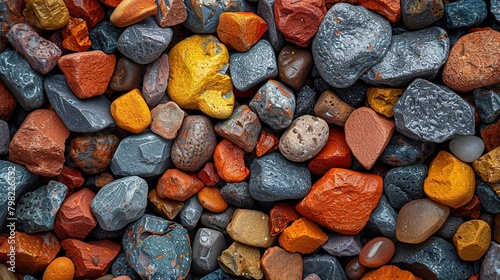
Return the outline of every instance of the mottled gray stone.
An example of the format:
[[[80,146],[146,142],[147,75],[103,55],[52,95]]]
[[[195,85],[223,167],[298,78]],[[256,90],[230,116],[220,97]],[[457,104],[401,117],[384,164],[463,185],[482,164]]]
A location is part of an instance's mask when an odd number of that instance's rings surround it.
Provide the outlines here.
[[[497,21],[500,21],[500,0],[490,0],[490,10],[491,12],[494,16]]]
[[[104,52],[109,54],[113,53],[117,51],[117,43],[121,33],[121,30],[110,21],[109,20],[105,20],[96,25],[95,27],[90,30],[90,34],[89,36],[92,43],[92,49],[96,50],[100,50]]]
[[[144,214],[147,204],[148,186],[145,180],[136,176],[129,176],[113,181],[102,187],[91,202],[91,209],[99,224],[104,230],[111,231],[122,229],[128,224],[138,219]]]
[[[48,184],[28,193],[24,194],[18,201],[16,214],[18,230],[25,232],[29,234],[52,230],[54,226],[56,215],[64,200],[68,188],[63,184],[59,182],[51,180]]]
[[[315,64],[322,78],[329,84],[334,87],[345,88],[350,86],[355,83],[358,78],[365,71],[378,62],[385,54],[389,48],[391,41],[391,24],[381,16],[361,6],[355,6],[345,3],[338,3],[331,8],[325,16],[313,41],[312,47],[312,51]]]
[[[249,192],[253,199],[266,202],[283,200],[288,199],[299,199],[308,194],[311,188],[311,176],[310,172],[306,166],[289,161],[279,153],[275,152],[254,159],[250,166]]]
[[[149,17],[143,21],[127,28],[119,37],[117,45],[120,52],[128,58],[139,64],[149,64],[159,57],[169,44],[172,38],[173,33],[170,28],[160,28],[153,17]]]
[[[495,280],[500,279],[500,260],[498,256],[500,255],[500,245],[494,241],[492,241],[489,246],[488,250],[485,254],[483,259],[481,263],[480,276],[479,280]]]
[[[494,90],[484,89],[475,89],[473,95],[474,93],[475,107],[478,112],[482,122],[486,123],[490,123],[494,121],[500,114],[500,94]]]
[[[386,173],[384,180],[384,192],[391,206],[396,209],[400,209],[405,204],[412,200],[424,198],[425,194],[423,188],[424,181],[427,176],[427,166],[422,164],[416,164],[408,166],[393,168]]]
[[[358,256],[362,248],[361,240],[359,235],[351,235],[333,234],[329,234],[327,242],[322,245],[322,248],[331,255],[338,257],[347,256]]]
[[[279,52],[284,46],[286,42],[283,34],[279,30],[276,25],[274,14],[274,0],[258,0],[257,13],[266,23],[268,28],[266,32],[263,37],[269,41],[273,47],[276,52]]]
[[[406,86],[416,78],[422,78],[432,80],[446,61],[448,57],[450,46],[449,39],[445,30],[438,27],[432,27],[421,30],[412,32],[406,32],[392,37],[392,41],[388,51],[382,59],[361,76],[362,80],[368,83],[378,85],[385,85],[393,87],[397,87]]]
[[[246,52],[235,52],[230,55],[230,75],[234,86],[241,91],[245,91],[257,85],[262,82],[277,76],[278,72],[278,67],[274,51],[270,43],[265,40],[260,40]]]
[[[383,236],[389,238],[395,242],[397,241],[396,234],[396,223],[398,216],[398,214],[390,204],[389,201],[385,195],[382,195],[377,206],[372,212],[366,226],[367,230],[372,232],[379,236]]]
[[[423,79],[417,79],[411,83],[395,105],[394,108],[394,116],[398,132],[415,140],[440,143],[448,140],[458,135],[475,135],[474,112],[472,106],[447,87],[435,84]]]
[[[196,194],[186,201],[184,206],[180,212],[179,214],[179,218],[181,225],[185,227],[186,229],[191,230],[195,228],[199,221],[203,212],[203,207],[199,202]]]
[[[0,155],[4,155],[8,153],[8,151],[10,140],[11,136],[10,138],[9,126],[7,122],[3,120],[0,120]]]
[[[173,166],[171,159],[170,152],[173,140],[167,140],[156,134],[148,130],[138,135],[128,136],[121,141],[113,156],[110,167],[113,174],[123,176],[133,176],[150,177],[162,174],[169,168]]]
[[[303,278],[313,273],[317,274],[322,280],[347,280],[345,273],[341,265],[335,256],[317,254],[319,255],[314,255],[304,258],[303,265],[304,269],[303,274]]]
[[[481,182],[476,188],[476,193],[481,203],[482,208],[487,212],[494,214],[500,213],[500,199],[492,187],[487,184],[483,182]]]
[[[445,5],[445,14],[446,24],[448,28],[452,28],[471,27],[475,26],[479,24],[486,18],[487,14],[487,7],[486,3],[482,0],[460,0],[458,1],[452,2]]]
[[[314,115],[314,108],[316,101],[317,97],[315,96],[317,95],[315,91],[307,85],[304,85],[297,94],[296,101],[296,107],[294,113],[294,119],[306,114],[313,115]]]
[[[391,263],[396,265],[403,269],[408,270],[418,277],[425,279],[448,280],[454,279],[455,280],[465,279],[474,274],[473,264],[468,262],[462,261],[459,257],[453,245],[441,238],[432,236],[421,244],[413,244],[397,243],[395,253],[391,261]]]
[[[232,216],[235,210],[235,208],[231,206],[229,206],[224,212],[220,213],[218,213],[206,212],[202,214],[200,221],[203,226],[209,228],[219,231],[225,234],[227,233],[226,228],[229,224],[231,222]]]
[[[14,96],[19,104],[24,110],[29,111],[41,107],[45,102],[45,98],[43,92],[43,79],[41,74],[32,69],[27,60],[26,60],[17,52],[10,48],[8,48],[0,54],[0,78]]]
[[[157,105],[166,92],[169,74],[169,60],[167,54],[163,54],[152,63],[148,65],[144,76],[143,81],[142,94],[148,106],[153,107]]]
[[[442,0],[422,0],[418,1],[412,0],[401,0],[401,18],[405,26],[411,29],[421,29],[426,27],[432,24],[441,18],[444,14],[444,5]]]
[[[141,278],[127,262],[125,253],[120,253],[113,262],[111,266],[111,272],[114,277],[123,276],[127,276],[131,278],[133,280],[141,280]]]
[[[48,99],[52,106],[67,128],[71,131],[85,133],[101,131],[101,130],[115,127],[115,122],[110,112],[110,101],[104,96],[98,96],[86,99],[80,99],[73,94],[67,83],[65,75],[58,74],[46,78],[44,82],[44,88]]]
[[[446,239],[452,239],[457,230],[460,225],[465,221],[463,217],[452,216],[450,215],[445,222],[441,227],[436,233],[436,235],[440,237]]]
[[[380,156],[379,160],[391,166],[406,166],[411,164],[415,162],[418,158],[421,152],[417,142],[407,137],[396,132],[392,136],[390,141]]]
[[[237,183],[228,183],[221,188],[221,194],[224,200],[238,208],[253,208],[255,203],[254,199],[251,196],[249,192],[248,183],[245,181]]]
[[[193,257],[193,261],[191,265],[191,268],[194,273],[202,275],[209,273],[215,270],[220,266],[217,259],[226,248],[227,250],[227,244],[225,239],[222,233],[218,231],[212,229],[206,228],[200,228],[196,233],[195,237],[192,243]]]

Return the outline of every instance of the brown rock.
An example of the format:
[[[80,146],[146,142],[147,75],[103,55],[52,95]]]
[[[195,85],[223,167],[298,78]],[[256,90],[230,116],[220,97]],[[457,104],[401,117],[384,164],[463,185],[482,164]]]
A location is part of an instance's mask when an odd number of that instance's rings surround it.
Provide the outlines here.
[[[261,211],[246,209],[236,209],[229,224],[226,229],[232,239],[240,243],[255,247],[266,248],[270,247],[274,243],[275,237],[270,236],[269,217]]]
[[[157,6],[154,0],[122,0],[116,7],[113,11],[110,17],[110,21],[115,25],[119,27],[124,27],[132,25],[141,21],[157,13]]]
[[[261,267],[267,280],[278,280],[282,279],[293,280],[301,280],[303,272],[303,262],[301,254],[297,253],[290,253],[277,246],[273,246],[275,247],[268,248],[264,253],[261,259]]]
[[[494,149],[500,146],[500,120],[495,123],[489,124],[482,129],[480,131],[481,137],[485,144],[485,148],[487,152],[489,152]],[[1,96],[0,99],[1,101]]]
[[[13,95],[11,94],[9,90],[1,80],[0,83],[0,119],[3,120],[8,120],[14,111],[17,104],[17,102]]]
[[[444,83],[450,88],[459,92],[466,92],[481,87],[495,84],[500,82],[500,33],[493,30],[485,30],[467,34],[462,37],[455,43],[451,49],[446,63],[443,69],[442,78]]]
[[[83,240],[97,224],[97,221],[92,213],[90,205],[96,194],[87,188],[84,188],[76,192],[66,198],[57,214],[55,222],[54,231],[57,236],[61,239],[71,238],[76,239]]]
[[[56,30],[61,28],[65,26],[68,22],[69,17],[69,13],[63,1],[64,0],[26,0],[25,2],[26,4],[24,9],[23,14],[27,21],[32,25],[38,28],[46,30]]]
[[[302,87],[305,83],[313,64],[313,59],[311,54],[308,50],[296,47],[290,45],[286,45],[280,52],[278,56],[278,60],[279,76],[282,81],[289,86],[295,91],[298,92]]]
[[[223,251],[221,255],[218,257],[218,261],[222,269],[227,273],[232,274],[238,276],[242,276],[255,279],[263,279],[263,273],[260,267],[260,253],[259,249],[254,247],[239,243],[240,242],[233,242],[227,249]]]
[[[400,0],[358,0],[358,4],[381,15],[393,23],[397,22],[401,16],[401,5]]]
[[[166,171],[159,180],[156,188],[160,198],[167,198],[179,201],[184,201],[186,200],[198,192],[205,185],[193,174],[188,174],[178,169],[173,168]]]
[[[89,28],[93,28],[104,18],[105,14],[104,9],[98,0],[84,0],[86,1],[78,0],[63,0],[69,12],[70,16],[83,19],[87,24]]]
[[[87,174],[97,174],[103,172],[109,167],[112,158],[119,144],[119,138],[112,134],[106,134],[98,133],[96,134],[89,134],[79,135],[70,142],[69,155],[73,162]]]
[[[350,114],[356,109],[354,108],[340,99],[336,94],[329,90],[325,90],[320,96],[316,102],[314,108],[314,114],[319,117],[323,118],[327,123],[334,124],[340,126],[344,126],[345,123]]]
[[[184,119],[188,115],[174,102],[169,100],[169,102],[156,106],[151,112],[152,119],[151,126],[151,130],[155,133],[166,139],[176,139],[179,128],[180,129]]]
[[[70,17],[68,23],[61,31],[62,36],[63,38],[62,45],[65,49],[77,52],[87,51],[91,46],[91,42],[89,36],[89,30],[87,24],[84,19]]]
[[[76,189],[80,188],[83,184],[85,179],[83,177],[80,171],[75,167],[64,165],[61,172],[55,179],[55,180],[60,182],[67,186],[68,187],[68,191],[66,193],[66,197],[73,193]]]
[[[329,9],[334,5],[338,3],[348,3],[352,5],[354,5],[359,1],[357,0],[326,0],[325,2],[327,10],[328,9]]]
[[[157,12],[155,16],[157,22],[160,27],[168,27],[177,25],[183,22],[187,19],[187,14],[186,7],[183,0],[154,0],[157,5]]]
[[[152,107],[157,105],[165,95],[167,87],[169,74],[169,62],[167,54],[163,54],[147,66],[144,76],[142,84],[143,84],[142,91],[143,96],[148,106]]]
[[[104,5],[115,8],[117,6],[123,1],[121,0],[100,0]]]
[[[184,206],[184,202],[177,201],[169,199],[159,197],[156,189],[152,189],[148,195],[148,200],[153,206],[156,211],[164,217],[170,220],[174,220],[175,218],[180,212]]]
[[[11,161],[26,166],[32,172],[43,176],[52,177],[56,176],[62,171],[64,160],[65,142],[69,135],[69,131],[54,111],[43,109],[37,109],[28,115],[12,139],[9,148],[9,157]]]
[[[480,217],[481,213],[481,203],[477,195],[473,195],[472,199],[465,205],[461,207],[457,208],[451,210],[451,214],[452,216],[456,216],[469,217],[473,219],[477,219]]]
[[[126,57],[121,57],[116,64],[108,86],[111,89],[115,91],[129,91],[139,87],[141,83],[146,69],[144,65],[138,64]]]
[[[476,173],[484,182],[489,183],[495,183],[500,182],[500,147],[498,147],[484,155],[472,163],[473,168],[476,172]]]

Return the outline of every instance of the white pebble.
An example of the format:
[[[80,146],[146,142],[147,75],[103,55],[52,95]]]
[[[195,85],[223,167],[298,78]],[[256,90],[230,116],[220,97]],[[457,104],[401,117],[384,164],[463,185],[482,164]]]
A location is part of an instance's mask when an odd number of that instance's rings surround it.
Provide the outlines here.
[[[483,153],[485,147],[484,143],[482,139],[476,136],[458,136],[450,141],[449,146],[451,152],[457,157],[461,160],[465,162],[472,162],[478,159]]]

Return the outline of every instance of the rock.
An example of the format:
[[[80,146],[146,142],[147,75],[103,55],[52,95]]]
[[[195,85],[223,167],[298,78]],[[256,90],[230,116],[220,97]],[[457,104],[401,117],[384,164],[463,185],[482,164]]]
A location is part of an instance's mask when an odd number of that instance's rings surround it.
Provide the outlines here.
[[[232,275],[226,273],[220,268],[208,274],[201,278],[199,279],[202,280],[235,280],[236,278]]]
[[[203,226],[209,228],[222,232],[223,234],[227,234],[226,229],[228,225],[231,221],[233,213],[236,209],[230,206],[224,212],[220,213],[216,213],[206,212],[201,215],[201,217],[200,221]]]
[[[304,254],[312,253],[313,252],[322,245],[328,240],[328,236],[314,223],[303,217],[297,220],[296,220],[288,227],[284,229],[279,238],[279,243],[282,248],[289,252],[293,253],[298,252]]]
[[[489,248],[486,253],[482,262],[481,261],[480,275],[480,279],[489,280],[493,280],[500,277],[500,267],[497,258],[500,249],[500,245],[493,241],[490,244]]]
[[[86,51],[90,48],[92,43],[89,38],[89,32],[88,27],[86,21],[81,18],[76,18],[70,17],[67,25],[61,30],[62,39],[62,47],[67,50],[77,52],[81,52]]]
[[[498,22],[500,19],[500,1],[496,0],[491,0],[490,3],[490,11],[493,15]]]
[[[432,24],[441,18],[444,14],[444,5],[442,0],[427,0],[418,3],[414,1],[410,0],[401,0],[401,17],[404,25],[410,29],[421,29],[426,27]]]
[[[474,135],[474,116],[472,107],[459,96],[449,89],[422,79],[417,78],[408,87],[394,107],[394,116],[398,132],[406,136],[416,140],[440,143],[448,140],[458,135]],[[414,106],[406,106],[411,103]]]
[[[317,274],[313,273],[310,274],[303,279],[305,280],[321,280],[321,279]]]
[[[8,153],[9,146],[10,140],[10,136],[9,127],[7,122],[3,120],[0,120],[0,155],[4,155]]]
[[[358,0],[358,4],[383,16],[392,23],[396,22],[400,19],[401,15],[401,5],[400,1],[394,0],[375,1],[373,0]]]
[[[397,279],[402,278],[400,279],[416,280],[421,278],[418,278],[410,272],[406,270],[403,270],[393,265],[385,265],[376,270],[370,271],[367,273],[365,275],[362,279],[365,280],[389,279]]]
[[[328,255],[317,254],[306,257],[303,264],[304,268],[304,277],[313,273],[317,274],[321,279],[330,279],[347,280],[346,276],[339,261],[335,257]]]
[[[377,206],[373,211],[370,216],[369,220],[366,227],[368,231],[372,232],[377,236],[383,236],[395,241],[397,240],[396,235],[396,224],[398,217],[397,212],[393,209],[385,195],[382,195]]]
[[[476,188],[476,192],[481,202],[482,207],[486,212],[495,214],[500,213],[500,198],[492,187],[487,184],[483,182],[481,182]]]
[[[367,101],[370,107],[376,111],[376,112],[381,114],[389,118],[394,115],[393,108],[400,96],[404,93],[404,89],[396,88],[369,87],[366,92],[367,96]]]
[[[476,136],[457,136],[450,141],[449,146],[451,152],[458,158],[463,161],[468,163],[472,162],[476,160],[483,154],[484,148],[484,143],[482,139]]]
[[[222,196],[219,188],[215,187],[203,187],[198,193],[198,199],[201,205],[207,210],[216,213],[220,213],[225,211],[229,207],[228,202],[226,202]]]
[[[163,28],[177,25],[183,23],[187,18],[187,14],[186,7],[183,0],[176,0],[172,1],[166,0],[155,0],[157,7],[157,12],[155,15],[155,19],[159,26]]]
[[[13,113],[16,107],[17,103],[16,98],[14,98],[14,97],[10,91],[6,86],[0,79],[0,119],[5,120],[9,119]]]
[[[345,140],[345,135],[343,130],[338,128],[334,128],[329,130],[327,142],[317,155],[311,159],[311,160],[308,164],[308,168],[313,174],[323,176],[330,168],[349,168],[351,165],[351,153],[349,148]]]
[[[228,183],[223,187],[221,189],[221,194],[225,201],[239,208],[253,208],[255,202],[251,196],[248,189],[248,182],[241,182],[239,183]]]
[[[169,73],[169,63],[167,54],[163,54],[153,62],[147,66],[145,74],[143,80],[143,84],[142,93],[145,100],[148,106],[152,107],[157,105],[165,94],[166,92]]]
[[[71,140],[69,148],[69,156],[74,163],[87,174],[98,174],[105,171],[109,166],[117,148],[120,140],[113,134],[108,134],[96,133],[98,134],[84,135],[79,135]],[[121,145],[125,145],[126,141]]]
[[[261,267],[263,272],[266,279],[271,280],[287,279],[294,280],[302,280],[303,270],[303,263],[302,256],[297,253],[290,253],[277,246],[275,246],[267,249],[262,256],[261,261]]]
[[[67,197],[62,204],[56,216],[54,230],[55,234],[61,239],[65,239],[69,238],[83,240],[92,230],[97,225],[97,221],[93,215],[91,209],[91,201],[95,198],[95,193],[86,188],[83,188]]]
[[[115,259],[111,267],[112,277],[116,277],[125,275],[129,277],[130,279],[135,280],[141,280],[141,278],[135,271],[127,262],[125,253],[120,253]],[[112,280],[115,278],[111,279]]]
[[[274,237],[270,236],[269,217],[262,212],[256,210],[242,209],[236,209],[230,222],[226,229],[228,233],[234,241],[254,247],[265,248],[269,248],[274,243],[275,239]]]
[[[134,89],[117,98],[111,103],[110,110],[112,117],[116,122],[117,126],[126,131],[137,134],[142,132],[151,124],[151,114],[147,105],[141,93],[138,89]]]
[[[260,266],[260,253],[258,248],[250,246],[236,242],[233,242],[218,258],[219,263],[222,269],[226,272],[234,275],[239,276],[251,277],[255,279],[263,279],[263,273]]]
[[[420,148],[415,141],[405,136],[395,132],[392,137],[388,144],[382,153],[379,158],[380,161],[391,166],[407,166],[412,164],[416,162],[421,154]]]
[[[360,264],[359,261],[358,257],[357,257],[353,259],[346,265],[345,269],[345,273],[348,279],[353,280],[357,280],[362,279],[363,276],[367,273],[369,269],[366,267]],[[320,280],[322,279],[317,279]]]
[[[327,242],[322,245],[322,249],[323,249],[329,254],[333,256],[339,257],[346,256],[357,256],[361,250],[362,246],[359,235],[349,235],[333,234],[329,234]]]
[[[490,123],[494,122],[496,118],[500,115],[500,94],[496,91],[485,89],[475,89],[474,92],[474,103],[476,108],[483,123]]]
[[[299,214],[295,209],[294,205],[290,203],[283,202],[279,202],[273,206],[273,207],[270,211],[270,221],[271,233],[270,231],[271,236],[275,236],[279,234],[292,223],[292,222],[302,217]]]
[[[73,263],[70,258],[64,257],[58,257],[51,262],[44,272],[43,277],[46,280],[54,280],[58,279],[63,280],[72,280],[74,276],[75,272],[75,268]]]
[[[316,102],[316,93],[313,89],[306,85],[304,85],[297,94],[296,101],[296,105],[294,115],[295,118],[299,117],[306,114],[313,115],[314,113],[314,106]]]
[[[354,84],[358,78],[366,70],[378,62],[385,54],[389,48],[391,40],[391,28],[389,23],[385,19],[361,6],[355,6],[345,3],[339,3],[330,9],[324,18],[313,41],[312,48],[312,52],[315,64],[322,78],[329,84],[334,87],[345,88]]]
[[[441,227],[435,234],[440,237],[444,239],[452,239],[456,232],[458,228],[465,220],[461,217],[457,217],[450,215],[445,222]]]
[[[148,194],[148,200],[152,205],[156,212],[169,220],[174,220],[175,218],[180,212],[183,208],[185,204],[182,202],[161,198],[159,196],[156,189],[152,189]]]
[[[251,47],[257,43],[267,30],[267,24],[262,18],[255,14],[250,12],[223,12],[219,18],[219,23],[217,27],[217,34],[222,43],[235,50],[239,52],[247,52]]]
[[[199,221],[203,213],[203,207],[198,200],[197,195],[193,195],[191,198],[187,199],[184,206],[179,214],[180,221],[181,225],[187,229],[187,230],[191,230],[195,228]]]
[[[219,265],[217,258],[220,256],[223,251],[227,249],[227,245],[222,233],[218,231],[206,228],[200,228],[196,233],[195,237],[192,244],[193,256],[191,270],[195,273],[203,275],[211,272],[217,269]]]
[[[246,167],[244,159],[244,151],[235,145],[230,141],[224,138],[216,147],[213,156],[214,164],[221,179],[227,182],[241,182],[248,178],[250,174],[250,170]]]
[[[279,73],[280,80],[289,86],[296,92],[300,90],[305,83],[313,64],[312,56],[310,52],[304,49],[288,45],[283,48],[279,53],[277,63],[278,63]]]
[[[426,165],[416,164],[404,167],[393,168],[388,171],[384,179],[384,191],[392,207],[399,209],[412,200],[424,198],[425,194],[423,188],[424,180],[427,176],[427,169]]]
[[[111,231],[122,229],[128,224],[140,218],[144,213],[147,203],[148,186],[145,180],[136,176],[129,176],[114,181],[101,188],[92,201],[91,206],[92,211],[99,224],[104,230]]]
[[[166,171],[160,178],[156,187],[158,194],[161,198],[167,198],[179,201],[184,201],[196,194],[200,190],[205,186],[194,174],[186,173],[178,169],[172,168]]]
[[[340,126],[344,126],[346,121],[349,116],[355,109],[351,106],[343,101],[333,92],[329,90],[325,90],[319,97],[314,107],[314,114],[319,117],[323,119],[330,124],[334,124]]]
[[[207,162],[201,170],[196,174],[197,178],[201,180],[205,185],[211,187],[216,185],[219,181],[219,176],[215,167],[213,163],[209,162]]]
[[[48,2],[41,0],[27,0],[26,5],[23,11],[25,18],[31,25],[41,29],[48,30],[55,30],[59,29],[63,27],[68,23],[69,17],[69,12],[63,0],[55,0]]]
[[[119,37],[122,31],[109,20],[103,20],[94,27],[94,28],[90,29],[89,36],[90,40],[92,43],[92,48],[95,50],[100,50],[105,53],[109,54],[113,53],[117,51],[117,44]]]
[[[339,88],[330,86],[322,77],[318,77],[314,79],[314,86],[317,92],[322,92],[328,90],[334,91],[341,100],[354,107],[358,107],[362,105],[361,102],[365,101],[366,94],[367,88],[368,90],[368,85],[362,81],[358,79],[354,84],[346,88]]]
[[[3,264],[0,264],[0,277],[5,280],[19,280],[19,279],[14,272],[10,271],[8,267]],[[24,280],[39,280],[29,275],[25,275],[23,279]]]
[[[394,243],[390,239],[383,237],[376,237],[364,245],[359,255],[359,261],[361,265],[371,268],[377,268],[382,266],[386,264],[390,261],[393,256],[395,251],[395,247]]]
[[[146,70],[144,65],[139,64],[124,56],[119,59],[115,66],[114,71],[109,84],[108,88],[114,91],[130,91],[139,87],[143,79],[145,71]]]
[[[234,144],[248,153],[254,150],[262,127],[258,117],[247,105],[241,105],[234,110],[232,114],[227,120],[217,123],[214,128],[215,132],[219,135],[229,140]]]
[[[486,151],[489,152],[496,148],[500,146],[500,139],[498,136],[500,132],[500,118],[499,120],[491,124],[487,125],[480,129],[480,133],[481,137],[485,144]]]
[[[458,254],[461,259],[467,261],[475,261],[480,259],[487,251],[491,241],[491,230],[489,225],[485,221],[479,220],[470,220],[463,223],[457,230],[457,231],[453,237],[453,241]]]
[[[258,141],[255,149],[257,157],[260,157],[278,150],[279,146],[279,140],[277,137],[270,133],[263,130],[262,130]]]
[[[151,112],[152,121],[150,126],[152,131],[165,139],[170,140],[175,139],[184,119],[187,115],[175,102],[169,101],[169,102],[156,106]]]
[[[479,24],[486,18],[487,14],[487,8],[486,3],[482,0],[462,0],[446,4],[445,5],[445,12],[446,26],[450,28],[454,28],[469,27],[475,26]]]
[[[472,166],[476,172],[476,173],[484,182],[489,183],[496,183],[500,181],[500,161],[498,160],[500,157],[500,147],[497,147],[486,154],[480,157],[472,163]]]
[[[118,27],[126,27],[140,22],[156,14],[157,12],[157,5],[154,0],[144,0],[138,1],[126,0],[122,0],[118,4],[113,11],[110,16],[110,21]]]
[[[114,231],[110,231],[104,230],[98,223],[97,225],[91,233],[91,237],[98,240],[111,239],[122,238],[125,232],[126,228],[123,228],[119,230]]]
[[[278,28],[275,19],[274,4],[275,0],[264,0],[262,1],[258,1],[257,14],[266,22],[268,30],[264,37],[266,39],[270,42],[276,52],[278,52],[282,49],[285,44],[285,38]]]

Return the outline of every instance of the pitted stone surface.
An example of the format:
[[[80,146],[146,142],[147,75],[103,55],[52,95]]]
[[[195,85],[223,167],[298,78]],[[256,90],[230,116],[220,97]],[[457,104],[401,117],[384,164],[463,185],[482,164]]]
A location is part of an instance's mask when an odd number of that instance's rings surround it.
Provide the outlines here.
[[[358,256],[362,248],[361,240],[359,235],[352,235],[332,234],[328,234],[328,241],[322,245],[322,248],[331,255],[336,257],[347,256]]]
[[[473,92],[474,96],[475,106],[483,123],[490,123],[494,121],[500,114],[500,94],[494,90],[482,89],[477,89]]]
[[[111,272],[114,277],[122,276],[126,276],[130,277],[131,280],[140,280],[142,279],[128,263],[126,259],[126,257],[125,253],[120,253],[113,262],[111,266]]]
[[[345,3],[338,3],[329,10],[323,20],[313,41],[312,48],[315,65],[321,76],[327,83],[334,87],[345,88],[350,86],[355,83],[359,76],[366,70],[377,63],[385,54],[389,48],[391,41],[391,27],[388,21],[379,15],[366,9],[362,6],[355,6]]]
[[[117,46],[118,40],[122,31],[110,21],[106,20],[101,22],[91,29],[89,37],[92,44],[92,48],[95,50],[100,50],[108,54],[116,52],[118,47]]]
[[[397,241],[396,234],[396,223],[398,216],[398,214],[390,204],[386,196],[382,195],[377,206],[373,211],[370,216],[369,220],[366,227],[368,231],[370,231],[378,236],[383,236],[389,238],[395,242]]]
[[[440,143],[448,140],[457,135],[471,135],[475,134],[474,115],[473,108],[464,100],[458,95],[448,88],[435,84],[423,79],[415,79],[409,86],[394,107],[394,116],[398,132],[415,140]]]
[[[246,208],[250,209],[254,207],[255,201],[251,196],[249,192],[249,187],[247,181],[236,183],[228,183],[221,188],[221,194],[224,199],[229,203],[239,208]]]
[[[317,96],[316,92],[310,87],[308,85],[304,85],[297,94],[296,101],[296,107],[294,113],[294,119],[306,114],[313,115],[314,115],[314,107],[316,102]]]
[[[400,209],[405,204],[412,200],[417,199],[424,198],[425,194],[423,188],[424,181],[427,176],[427,166],[420,164],[417,164],[408,166],[393,168],[388,171],[384,179],[384,192],[393,208]]]

